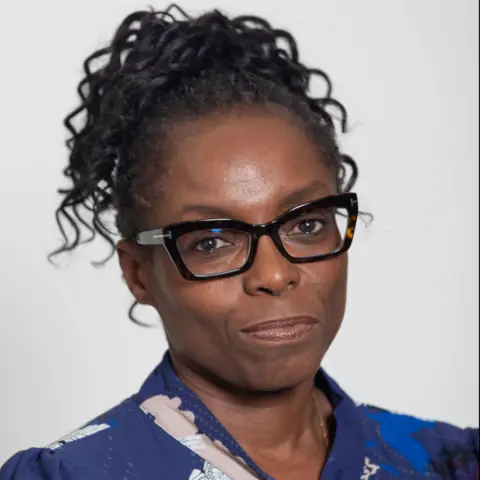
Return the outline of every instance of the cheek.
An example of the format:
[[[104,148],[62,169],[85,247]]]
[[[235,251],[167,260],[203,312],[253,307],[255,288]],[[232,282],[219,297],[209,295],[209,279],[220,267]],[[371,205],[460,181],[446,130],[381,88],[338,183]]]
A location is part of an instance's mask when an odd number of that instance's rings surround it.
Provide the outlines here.
[[[203,335],[208,331],[210,335],[217,336],[222,334],[226,320],[238,305],[238,298],[241,293],[241,286],[235,277],[214,281],[203,282],[186,280],[182,277],[165,251],[159,253],[152,263],[150,289],[151,296],[154,300],[154,306],[161,316],[168,334],[171,338],[175,334],[182,335],[188,331],[192,332],[200,330]]]
[[[348,262],[348,256],[345,254],[338,257],[322,262],[305,266],[305,275],[308,282],[314,286],[315,293],[320,300],[324,310],[324,313],[329,325],[335,326],[340,324],[345,310],[347,284]]]

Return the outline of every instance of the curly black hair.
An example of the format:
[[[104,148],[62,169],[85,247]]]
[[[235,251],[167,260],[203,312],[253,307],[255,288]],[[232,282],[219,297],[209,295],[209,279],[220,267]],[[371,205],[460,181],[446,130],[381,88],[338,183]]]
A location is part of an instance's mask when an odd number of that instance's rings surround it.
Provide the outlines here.
[[[148,228],[149,188],[153,167],[158,173],[159,163],[168,156],[167,141],[170,126],[175,122],[244,105],[266,108],[281,108],[291,114],[312,138],[336,173],[339,191],[350,191],[357,179],[358,170],[353,158],[339,152],[336,136],[347,129],[347,112],[341,103],[332,97],[332,83],[325,72],[307,66],[300,62],[296,41],[288,31],[274,28],[264,19],[252,16],[230,18],[215,10],[195,18],[189,17],[178,5],[172,5],[164,11],[138,11],[126,17],[118,28],[110,44],[89,56],[84,63],[85,76],[78,85],[80,104],[63,122],[72,135],[67,142],[70,153],[68,166],[63,170],[70,187],[60,190],[62,200],[56,212],[56,219],[64,241],[53,254],[72,251],[80,244],[90,242],[99,234],[113,247],[115,236],[106,219],[113,211],[118,232],[123,238],[132,239],[138,231]],[[309,92],[310,81],[318,76],[326,87],[322,97],[314,97]]]

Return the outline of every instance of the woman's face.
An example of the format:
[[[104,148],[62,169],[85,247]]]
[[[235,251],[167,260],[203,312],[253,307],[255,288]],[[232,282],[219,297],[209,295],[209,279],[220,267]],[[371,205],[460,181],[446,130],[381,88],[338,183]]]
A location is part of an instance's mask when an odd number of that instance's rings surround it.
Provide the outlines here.
[[[202,281],[187,281],[179,273],[163,247],[155,247],[151,256],[136,256],[131,249],[120,248],[120,258],[126,280],[139,302],[151,304],[157,309],[163,321],[171,353],[175,361],[199,372],[207,373],[240,388],[265,391],[294,386],[312,377],[339,328],[344,314],[347,277],[347,255],[316,263],[292,264],[281,255],[270,238],[264,235],[259,241],[257,254],[253,266],[245,273],[227,278]],[[231,218],[254,224],[266,223],[298,204],[336,193],[335,176],[322,160],[316,147],[292,120],[272,113],[237,113],[183,123],[172,135],[173,156],[159,182],[158,205],[153,205],[152,228],[183,221],[211,218]],[[288,319],[294,317],[307,317],[315,323],[308,333],[292,340],[274,341],[260,339],[244,332],[247,327],[272,320]]]

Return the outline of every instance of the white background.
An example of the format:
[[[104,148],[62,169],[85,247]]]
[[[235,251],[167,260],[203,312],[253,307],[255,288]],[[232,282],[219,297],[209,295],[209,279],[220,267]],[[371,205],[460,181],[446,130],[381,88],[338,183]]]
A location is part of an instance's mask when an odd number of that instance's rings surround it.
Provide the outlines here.
[[[216,6],[235,14],[255,13],[266,17],[277,26],[291,29],[300,42],[303,60],[326,70],[335,79],[336,93],[350,111],[354,129],[341,142],[360,164],[361,178],[357,189],[363,206],[377,217],[370,229],[361,228],[351,253],[350,295],[344,327],[324,365],[355,399],[428,418],[437,418],[464,426],[478,424],[478,76],[478,2],[474,0],[294,0],[217,0]],[[115,260],[101,271],[88,263],[104,255],[103,244],[88,248],[62,261],[62,268],[54,269],[44,257],[60,241],[53,218],[62,169],[66,164],[62,118],[75,104],[81,63],[91,50],[103,45],[125,14],[146,7],[142,2],[113,0],[25,0],[0,3],[0,148],[1,170],[0,207],[0,264],[2,268],[0,303],[0,464],[17,449],[47,444],[132,394],[161,358],[166,344],[161,329],[142,329],[129,323],[126,314],[130,299]],[[185,0],[182,5],[194,14],[213,6],[208,0]]]

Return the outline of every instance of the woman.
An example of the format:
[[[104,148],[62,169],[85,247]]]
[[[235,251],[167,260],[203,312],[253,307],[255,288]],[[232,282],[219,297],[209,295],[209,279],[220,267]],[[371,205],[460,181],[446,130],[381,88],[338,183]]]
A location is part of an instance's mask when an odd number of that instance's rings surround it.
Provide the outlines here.
[[[136,12],[124,20],[109,47],[93,54],[85,63],[86,78],[78,86],[82,104],[65,121],[71,133],[69,164],[64,173],[71,181],[56,216],[66,242],[58,252],[72,251],[84,240],[83,227],[113,243],[105,215],[114,209],[121,240],[116,247],[124,277],[137,302],[155,307],[164,324],[170,350],[137,394],[75,432],[42,449],[31,449],[16,455],[0,470],[0,480],[154,479],[183,480],[274,479],[283,480],[420,478],[478,478],[478,431],[396,415],[377,408],[356,405],[319,366],[341,324],[346,303],[347,253],[353,239],[359,210],[357,197],[351,190],[357,177],[356,163],[338,150],[333,117],[339,116],[341,129],[346,127],[346,111],[332,96],[329,77],[300,63],[295,42],[288,32],[273,29],[263,19],[248,17],[229,19],[215,11],[197,18],[174,19],[172,7],[166,12]],[[326,90],[323,99],[308,95],[309,81],[316,76],[324,79]],[[64,224],[75,229],[73,239],[65,233]],[[85,122],[78,128],[77,114]]]

